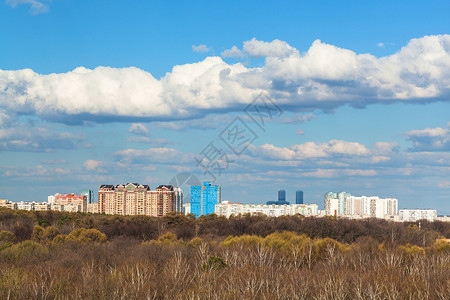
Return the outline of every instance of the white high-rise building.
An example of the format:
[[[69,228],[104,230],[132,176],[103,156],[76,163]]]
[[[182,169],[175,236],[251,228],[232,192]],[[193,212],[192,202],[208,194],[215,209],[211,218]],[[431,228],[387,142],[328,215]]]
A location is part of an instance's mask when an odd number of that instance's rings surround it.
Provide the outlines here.
[[[191,203],[189,202],[185,202],[187,203],[183,203],[183,211],[185,215],[187,215],[191,213]]]
[[[335,193],[333,192],[327,192],[324,197],[326,215],[354,217],[365,217],[388,218],[398,215],[398,200],[394,198],[380,198],[377,196],[354,196],[346,192]]]
[[[183,192],[181,188],[182,187],[174,187],[175,199],[175,211],[178,212],[183,212]]]
[[[50,195],[49,194],[47,203],[51,204],[55,204],[56,203],[56,199],[58,195],[59,195],[61,194],[57,193],[54,195]]]

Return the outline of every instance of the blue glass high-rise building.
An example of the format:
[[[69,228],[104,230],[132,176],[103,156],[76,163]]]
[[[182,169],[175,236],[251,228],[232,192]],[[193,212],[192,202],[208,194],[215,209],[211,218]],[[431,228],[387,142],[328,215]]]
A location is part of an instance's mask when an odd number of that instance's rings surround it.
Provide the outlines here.
[[[210,214],[215,212],[215,205],[221,202],[221,187],[217,185],[213,185],[208,181],[204,181],[202,186],[191,186],[191,212],[197,217],[204,215]]]
[[[286,191],[284,190],[279,190],[278,193],[278,202],[282,202],[286,201]]]
[[[296,193],[296,204],[302,204],[304,203],[303,200],[304,202],[303,197],[303,191],[301,190],[297,190]]]
[[[267,205],[288,205],[291,204],[287,201],[286,200],[286,191],[284,190],[279,190],[278,193],[278,200],[276,201],[267,201]]]
[[[89,190],[81,192],[81,195],[86,196],[87,200],[87,203],[94,203],[94,192],[92,190]]]

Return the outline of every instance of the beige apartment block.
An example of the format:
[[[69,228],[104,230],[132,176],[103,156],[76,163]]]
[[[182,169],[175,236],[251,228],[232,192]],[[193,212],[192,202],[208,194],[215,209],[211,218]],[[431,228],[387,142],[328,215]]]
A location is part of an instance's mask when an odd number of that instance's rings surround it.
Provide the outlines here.
[[[142,185],[138,183],[128,183],[124,185],[120,184],[115,186],[113,185],[101,185],[98,192],[98,213],[125,215],[145,215],[159,217],[166,215],[168,213],[175,211],[176,202],[175,192],[173,186],[167,185],[161,185],[156,188],[155,191],[151,191],[149,185]]]
[[[49,211],[50,209],[50,204],[46,203],[35,203],[34,208],[35,211]]]
[[[98,203],[89,203],[87,204],[87,208],[86,212],[88,213],[92,213],[95,214],[99,213],[99,207]]]

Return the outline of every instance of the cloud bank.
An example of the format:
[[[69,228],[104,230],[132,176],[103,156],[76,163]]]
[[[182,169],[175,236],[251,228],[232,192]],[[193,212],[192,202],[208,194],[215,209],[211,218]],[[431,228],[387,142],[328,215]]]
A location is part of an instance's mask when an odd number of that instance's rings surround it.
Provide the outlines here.
[[[0,70],[0,124],[7,124],[2,116],[7,112],[7,116],[37,115],[40,119],[70,124],[86,121],[102,122],[123,120],[128,122],[194,119],[213,113],[223,113],[240,110],[263,91],[286,110],[298,111],[329,110],[345,104],[361,107],[371,103],[399,101],[411,103],[421,103],[425,101],[448,101],[450,94],[450,35],[437,35],[413,39],[397,53],[379,58],[369,54],[360,54],[315,40],[306,53],[302,54],[284,41],[277,40],[266,42],[253,39],[243,43],[243,51],[247,57],[265,57],[265,64],[261,67],[248,67],[241,63],[229,64],[220,57],[208,57],[200,62],[175,66],[162,79],[157,79],[150,73],[135,67],[123,68],[98,67],[93,70],[81,67],[66,73],[43,75],[29,69],[10,71]]]

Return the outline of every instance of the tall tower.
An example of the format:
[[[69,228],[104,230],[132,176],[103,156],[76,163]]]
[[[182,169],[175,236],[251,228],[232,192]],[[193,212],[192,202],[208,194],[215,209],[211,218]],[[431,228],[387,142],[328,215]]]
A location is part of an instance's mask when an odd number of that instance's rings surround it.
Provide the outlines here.
[[[183,212],[183,192],[181,187],[174,187],[175,197],[175,211],[178,212]]]
[[[217,185],[213,185],[208,181],[204,181],[202,186],[191,186],[191,213],[195,214],[197,218],[201,215],[205,215],[210,214],[215,212],[215,205],[221,202],[221,187]]]
[[[278,193],[278,202],[285,202],[286,200],[286,191],[284,190],[279,190]]]
[[[304,203],[303,196],[303,191],[301,190],[297,190],[296,193],[296,202],[294,203],[298,204],[302,204]]]
[[[87,203],[92,203],[96,202],[94,200],[94,193],[93,191],[89,189],[89,190],[81,192],[81,196],[82,195],[87,197]]]

